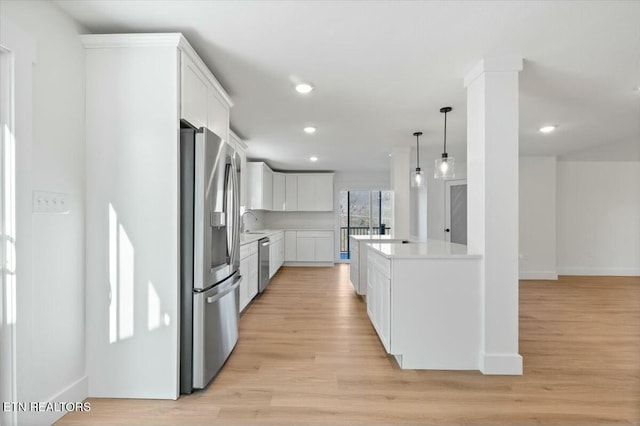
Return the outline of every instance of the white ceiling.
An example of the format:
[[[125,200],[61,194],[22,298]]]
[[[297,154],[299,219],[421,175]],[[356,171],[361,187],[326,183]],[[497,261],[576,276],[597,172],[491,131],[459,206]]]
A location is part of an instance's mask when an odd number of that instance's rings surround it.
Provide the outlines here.
[[[453,106],[448,118],[448,145],[450,154],[464,159],[466,132],[466,95],[462,82],[466,74],[484,55],[508,53],[521,55],[526,61],[521,77],[520,146],[522,155],[557,155],[569,160],[575,151],[581,160],[606,155],[606,160],[640,158],[640,30],[640,1],[423,1],[158,1],[56,0],[59,6],[92,32],[182,32],[228,91],[235,104],[231,117],[232,128],[247,141],[249,157],[265,159],[275,168],[302,170],[387,170],[392,144],[416,146],[412,132],[421,129],[421,161],[436,157],[442,149],[443,117],[439,112],[441,106]],[[292,89],[296,81],[311,82],[317,90],[303,97]],[[545,135],[536,131],[544,124],[558,124],[556,133]],[[310,124],[318,127],[317,133],[309,137],[301,129]],[[316,154],[321,160],[312,164],[307,159]]]

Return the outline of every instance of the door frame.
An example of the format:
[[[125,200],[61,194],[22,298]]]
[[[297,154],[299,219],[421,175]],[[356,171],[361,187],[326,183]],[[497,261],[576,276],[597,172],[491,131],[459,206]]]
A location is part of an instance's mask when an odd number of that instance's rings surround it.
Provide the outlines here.
[[[453,179],[445,181],[445,191],[444,195],[445,199],[444,204],[444,229],[443,227],[444,240],[450,242],[451,238],[451,232],[447,232],[446,230],[451,228],[451,222],[450,218],[451,212],[451,200],[450,194],[452,186],[467,185],[467,178],[463,179]]]

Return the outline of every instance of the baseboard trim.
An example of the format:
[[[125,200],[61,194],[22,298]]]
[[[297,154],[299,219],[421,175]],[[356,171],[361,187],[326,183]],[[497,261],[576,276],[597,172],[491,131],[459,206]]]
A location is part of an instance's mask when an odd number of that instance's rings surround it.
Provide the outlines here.
[[[71,384],[46,401],[40,401],[46,404],[53,403],[53,411],[32,411],[18,412],[18,424],[33,425],[51,425],[68,413],[59,403],[80,403],[88,397],[88,380],[87,376],[83,376],[75,382]]]
[[[558,273],[551,271],[519,271],[519,280],[558,280]]]
[[[619,268],[585,267],[558,267],[557,269],[558,275],[581,275],[590,276],[588,275],[597,276],[640,276],[640,268]]]
[[[486,375],[523,375],[523,359],[521,355],[517,354],[488,354],[481,351],[479,359],[480,359],[480,364],[479,368],[482,373]]]
[[[333,262],[284,262],[283,266],[298,267],[332,267],[336,264]]]

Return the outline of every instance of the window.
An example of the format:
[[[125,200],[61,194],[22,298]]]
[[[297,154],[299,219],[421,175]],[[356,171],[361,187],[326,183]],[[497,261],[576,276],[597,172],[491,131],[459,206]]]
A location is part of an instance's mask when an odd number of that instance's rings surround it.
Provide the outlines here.
[[[339,212],[340,218],[340,259],[350,259],[349,235],[380,235],[389,234],[392,214],[392,191],[340,191],[340,208]]]

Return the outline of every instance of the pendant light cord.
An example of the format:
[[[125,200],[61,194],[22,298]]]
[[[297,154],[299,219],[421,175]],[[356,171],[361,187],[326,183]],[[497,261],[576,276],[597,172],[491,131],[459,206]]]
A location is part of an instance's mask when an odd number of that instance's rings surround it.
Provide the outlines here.
[[[446,153],[446,144],[447,126],[447,112],[445,112],[445,118],[444,135],[444,153]]]
[[[416,139],[417,153],[417,169],[419,169],[419,135],[416,135]]]

